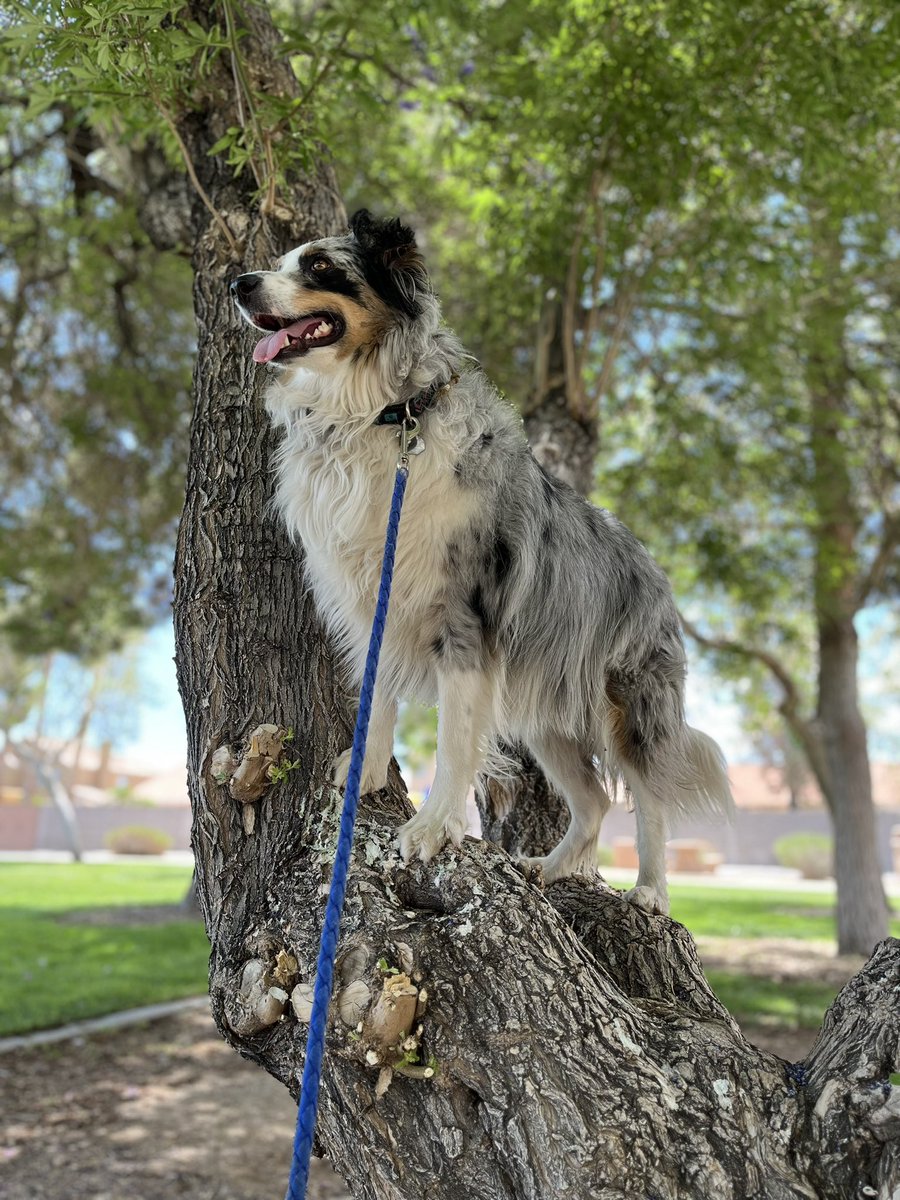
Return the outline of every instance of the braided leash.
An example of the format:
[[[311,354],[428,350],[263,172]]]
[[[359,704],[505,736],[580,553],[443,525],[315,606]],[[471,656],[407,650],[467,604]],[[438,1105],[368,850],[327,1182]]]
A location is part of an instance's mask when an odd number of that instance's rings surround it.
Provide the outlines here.
[[[418,421],[404,422],[401,430],[400,453],[387,527],[381,578],[365,668],[346,784],[334,867],[325,914],[318,958],[290,1176],[286,1200],[305,1200],[317,1113],[327,1020],[339,934],[340,919],[345,895],[373,693],[388,610],[400,516],[408,475],[408,453],[418,431]]]

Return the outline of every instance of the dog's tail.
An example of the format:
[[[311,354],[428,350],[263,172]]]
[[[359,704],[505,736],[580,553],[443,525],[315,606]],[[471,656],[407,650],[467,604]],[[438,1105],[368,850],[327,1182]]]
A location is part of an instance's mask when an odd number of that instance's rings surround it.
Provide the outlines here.
[[[637,764],[619,753],[618,762],[629,789],[637,800],[651,792],[673,818],[703,815],[731,820],[734,813],[734,805],[724,757],[717,743],[702,732],[683,723],[677,737],[657,743],[654,755]]]
[[[615,677],[607,678],[607,697],[609,704],[605,741],[613,764],[621,773],[632,793],[651,791],[667,809],[694,815],[701,813],[732,817],[734,806],[724,756],[714,740],[684,722],[680,686],[654,686],[660,682],[646,677],[635,687],[623,689]]]
[[[678,808],[691,813],[701,812],[726,816],[729,820],[733,817],[734,805],[724,755],[716,742],[706,734],[684,724],[681,770],[676,775],[672,799]]]

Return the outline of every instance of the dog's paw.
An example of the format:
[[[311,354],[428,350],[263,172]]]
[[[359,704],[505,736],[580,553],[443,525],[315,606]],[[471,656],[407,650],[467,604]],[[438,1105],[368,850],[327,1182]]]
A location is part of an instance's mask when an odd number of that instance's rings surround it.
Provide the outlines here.
[[[406,863],[417,857],[424,862],[429,862],[448,842],[456,848],[460,845],[466,832],[466,820],[464,814],[458,817],[454,815],[448,817],[438,811],[433,816],[429,814],[429,807],[427,803],[419,812],[398,830],[398,838],[401,855]]]
[[[367,758],[364,763],[360,787],[360,795],[378,791],[386,787],[387,783],[387,770],[380,774],[372,770]],[[331,770],[331,778],[335,785],[340,788],[345,787],[349,771],[352,750],[348,749],[334,759]]]
[[[643,885],[638,885],[625,893],[625,899],[636,907],[651,915],[668,915],[669,909],[669,902],[667,894],[654,887]]]
[[[521,855],[515,858],[516,865],[522,872],[526,881],[542,890],[547,882],[544,873],[544,868],[546,861],[546,857],[533,857]]]

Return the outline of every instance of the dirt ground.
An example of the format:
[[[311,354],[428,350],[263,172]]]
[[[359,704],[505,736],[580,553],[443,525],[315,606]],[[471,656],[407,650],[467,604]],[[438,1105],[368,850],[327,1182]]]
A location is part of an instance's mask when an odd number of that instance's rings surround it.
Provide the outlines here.
[[[12,1200],[282,1200],[288,1176],[296,1109],[287,1092],[259,1068],[237,1057],[220,1038],[206,1012],[197,1010],[125,1030],[0,1055],[0,1197]],[[706,967],[719,966],[779,979],[815,978],[841,985],[859,966],[861,961],[835,959],[830,945],[776,940],[701,939],[700,952]],[[747,1030],[750,1040],[792,1062],[803,1058],[813,1043],[813,1032],[768,1030]],[[346,1187],[323,1162],[314,1163],[309,1200],[350,1200]]]
[[[241,1059],[225,1045],[205,1012],[195,1011],[121,1031],[0,1055],[0,1197],[11,1200],[282,1200],[287,1185],[296,1111],[288,1092],[256,1066]],[[314,1162],[308,1200],[351,1200],[344,1184],[323,1162]]]

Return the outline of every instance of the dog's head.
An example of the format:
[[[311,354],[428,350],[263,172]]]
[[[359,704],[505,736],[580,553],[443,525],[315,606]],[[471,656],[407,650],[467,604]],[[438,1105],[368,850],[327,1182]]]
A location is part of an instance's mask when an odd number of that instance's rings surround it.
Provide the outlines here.
[[[430,295],[429,281],[411,229],[396,220],[379,220],[363,209],[352,217],[348,235],[315,240],[289,252],[279,263],[277,269],[240,275],[230,285],[232,295],[243,316],[265,335],[254,350],[254,361],[288,369],[299,366],[323,374],[379,348],[392,331],[416,321],[421,314],[423,300]]]

